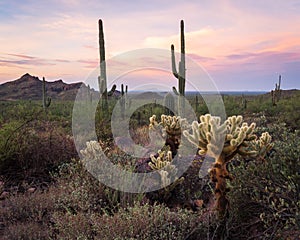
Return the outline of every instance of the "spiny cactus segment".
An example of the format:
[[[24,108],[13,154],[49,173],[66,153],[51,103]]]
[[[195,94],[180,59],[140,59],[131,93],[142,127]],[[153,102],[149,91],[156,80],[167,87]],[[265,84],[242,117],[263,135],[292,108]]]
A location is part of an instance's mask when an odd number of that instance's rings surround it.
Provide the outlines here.
[[[170,148],[166,148],[162,150],[159,150],[157,154],[156,155],[152,155],[150,156],[151,162],[148,163],[148,164],[152,170],[158,170],[160,177],[161,182],[161,186],[165,188],[168,187],[167,191],[170,191],[177,185],[183,181],[184,179],[183,177],[179,178],[176,176],[178,171],[175,165],[172,164],[172,152],[168,149]]]
[[[221,217],[225,216],[227,212],[229,204],[229,201],[226,196],[227,189],[226,184],[226,179],[232,179],[227,169],[226,165],[235,155],[264,157],[267,152],[272,148],[271,137],[267,132],[263,133],[261,137],[257,140],[257,137],[254,133],[255,127],[255,123],[247,124],[249,123],[243,122],[242,116],[235,116],[229,117],[225,122],[221,124],[221,118],[207,114],[200,117],[200,122],[193,121],[192,126],[192,134],[187,129],[182,133],[190,142],[198,147],[200,155],[208,155],[216,159],[209,173],[212,181],[216,183],[215,194],[217,201],[217,209]]]
[[[186,119],[179,116],[161,115],[161,121],[157,122],[156,118],[157,119],[156,115],[154,115],[148,120],[150,121],[149,128],[152,129],[156,129],[160,128],[164,137],[181,136],[183,130],[186,130],[190,128],[190,126]]]

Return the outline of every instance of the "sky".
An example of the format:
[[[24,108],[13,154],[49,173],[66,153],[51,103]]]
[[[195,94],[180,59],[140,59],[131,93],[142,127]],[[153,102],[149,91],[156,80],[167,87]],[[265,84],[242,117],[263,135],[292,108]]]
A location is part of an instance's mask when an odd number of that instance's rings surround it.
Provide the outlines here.
[[[17,79],[26,73],[51,81],[61,79],[67,83],[85,81],[98,66],[99,62],[98,37],[98,18],[103,19],[106,51],[106,59],[113,59],[123,54],[140,49],[156,48],[170,51],[170,45],[174,44],[176,50],[180,49],[179,23],[182,18],[185,24],[186,55],[201,67],[213,81],[218,90],[225,91],[268,91],[274,88],[279,76],[282,75],[282,89],[300,88],[300,0],[266,0],[262,1],[244,0],[192,0],[188,1],[170,0],[133,1],[115,0],[91,0],[87,1],[71,0],[54,0],[42,1],[24,0],[20,1],[14,0],[7,1],[0,0],[0,83]],[[177,86],[177,80],[172,76],[171,72],[159,74],[160,70],[148,70],[126,75],[129,87],[138,85],[140,80],[152,82],[156,75],[160,82],[167,78],[168,83]],[[151,69],[154,58],[145,56],[143,60]],[[188,63],[186,67],[187,74],[192,71]],[[124,60],[120,65],[126,69],[127,64]]]

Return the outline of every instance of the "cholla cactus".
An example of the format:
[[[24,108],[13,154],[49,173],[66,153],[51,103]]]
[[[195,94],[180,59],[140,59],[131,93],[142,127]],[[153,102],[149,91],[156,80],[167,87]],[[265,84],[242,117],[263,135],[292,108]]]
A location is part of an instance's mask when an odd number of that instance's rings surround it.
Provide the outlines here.
[[[177,170],[176,166],[171,163],[172,161],[172,152],[168,150],[170,149],[166,149],[164,150],[160,150],[156,156],[152,155],[150,156],[151,160],[152,161],[148,163],[151,169],[153,170],[157,170],[160,175],[161,185],[166,190],[169,192],[177,185],[183,181],[184,179],[183,177],[179,178],[177,176]]]
[[[273,147],[273,143],[271,143],[272,138],[271,137],[268,132],[264,132],[258,140],[254,142],[252,147],[255,149],[256,153],[257,156],[263,159],[266,155]]]
[[[199,154],[205,154],[218,159],[222,158],[222,162],[229,162],[237,153],[243,156],[256,155],[263,155],[272,148],[271,139],[270,135],[267,132],[262,134],[262,135],[258,141],[254,131],[256,126],[255,123],[248,124],[244,122],[242,116],[235,116],[229,117],[222,125],[220,117],[214,117],[209,114],[200,117],[200,123],[194,121],[192,124],[192,134],[185,130],[183,133],[188,140],[199,148]]]
[[[88,141],[90,142],[86,142],[86,148],[82,150],[80,150],[81,155],[83,156],[82,160],[85,164],[87,161],[94,160],[92,161],[101,159],[104,155],[103,151],[100,145],[97,141]]]
[[[170,146],[172,154],[172,158],[173,157],[177,154],[177,151],[179,147],[181,139],[181,135],[183,131],[189,129],[190,125],[185,118],[181,118],[180,116],[173,116],[161,115],[161,121],[157,123],[156,116],[157,115],[153,115],[150,119],[149,130],[152,130],[159,131],[161,135],[165,140],[165,145]]]
[[[212,181],[216,183],[215,193],[217,201],[217,209],[221,217],[225,216],[229,203],[225,193],[229,190],[226,187],[226,179],[231,179],[226,167],[226,164],[232,160],[235,155],[264,157],[267,152],[272,148],[271,137],[267,132],[263,133],[261,137],[257,140],[257,136],[254,134],[255,126],[255,122],[249,125],[245,122],[243,120],[242,116],[233,116],[228,118],[225,122],[221,124],[221,119],[218,117],[214,117],[209,114],[200,117],[200,123],[194,121],[192,124],[192,133],[186,130],[183,133],[188,140],[199,148],[199,154],[205,154],[215,158],[215,162],[213,166],[210,170],[210,176]]]
[[[164,137],[179,136],[177,137],[181,136],[183,130],[186,130],[190,128],[190,126],[185,118],[181,118],[180,116],[161,115],[161,121],[158,123],[156,119],[156,115],[154,115],[149,119],[150,121],[149,128],[155,130],[153,129],[158,129],[160,128]]]
[[[149,162],[149,166],[154,170],[159,170],[165,167],[171,163],[172,159],[172,152],[170,151],[163,151],[159,150],[158,152],[158,156],[151,155],[150,158],[152,162]]]

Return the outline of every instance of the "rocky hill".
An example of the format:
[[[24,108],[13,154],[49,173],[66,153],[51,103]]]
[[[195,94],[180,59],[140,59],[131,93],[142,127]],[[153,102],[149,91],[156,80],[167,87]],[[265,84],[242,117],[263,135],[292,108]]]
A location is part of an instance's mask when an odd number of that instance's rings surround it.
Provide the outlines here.
[[[32,76],[27,73],[18,79],[13,81],[4,83],[0,85],[0,100],[38,100],[42,99],[42,81],[38,77]],[[58,81],[48,82],[46,80],[46,87],[47,95],[53,99],[60,100],[74,100],[78,90],[81,86],[82,82],[68,84],[63,82],[62,80],[56,80]]]

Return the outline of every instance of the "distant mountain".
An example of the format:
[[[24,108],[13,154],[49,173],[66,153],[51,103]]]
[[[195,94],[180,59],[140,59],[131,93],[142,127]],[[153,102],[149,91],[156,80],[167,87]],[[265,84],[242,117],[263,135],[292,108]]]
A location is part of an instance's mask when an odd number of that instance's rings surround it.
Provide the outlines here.
[[[0,85],[0,100],[38,100],[42,99],[42,81],[38,77],[32,76],[27,73],[18,79],[13,81],[4,83]],[[74,100],[76,96],[78,90],[83,83],[81,82],[68,84],[63,82],[62,80],[58,80],[51,82],[46,82],[46,87],[47,95],[53,99],[62,100]],[[96,91],[92,90],[93,93],[96,94]]]
[[[163,99],[166,93],[167,92],[161,92],[161,93],[146,91],[148,92],[129,93],[129,96],[134,99]]]

